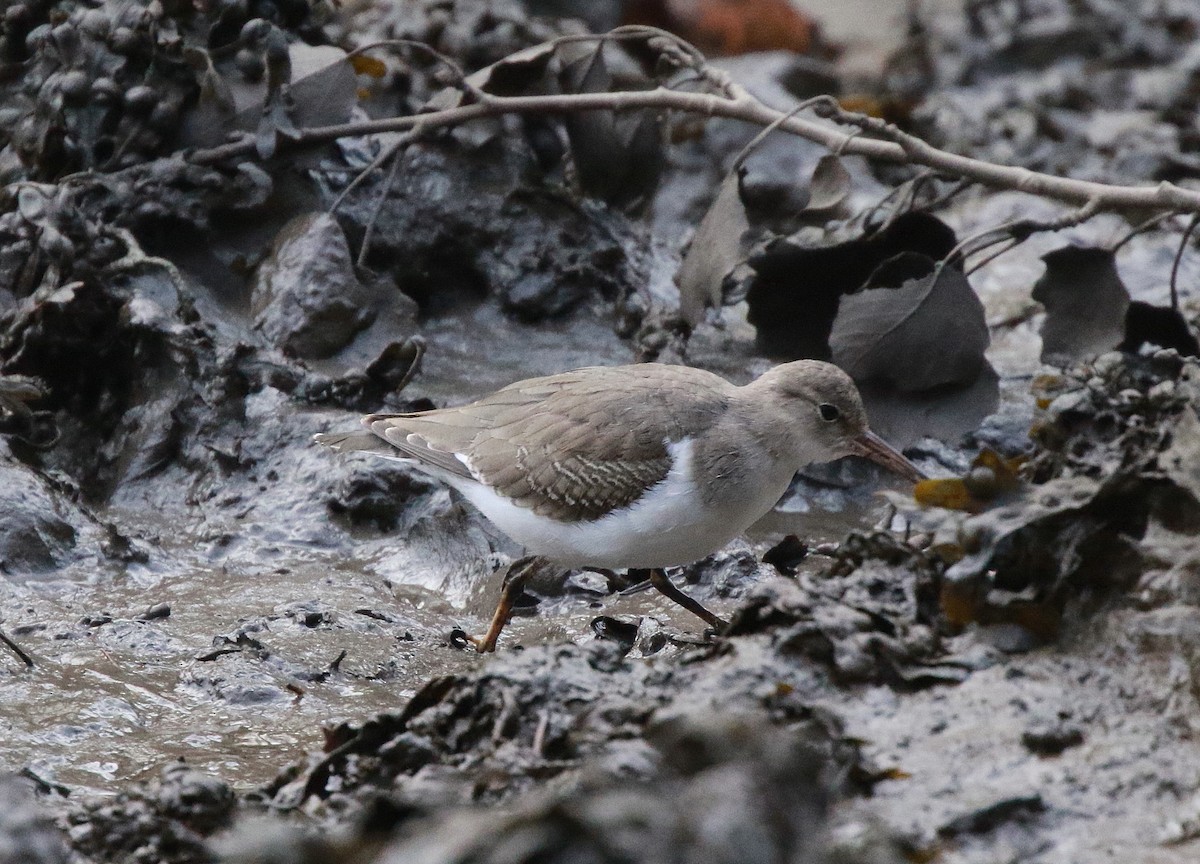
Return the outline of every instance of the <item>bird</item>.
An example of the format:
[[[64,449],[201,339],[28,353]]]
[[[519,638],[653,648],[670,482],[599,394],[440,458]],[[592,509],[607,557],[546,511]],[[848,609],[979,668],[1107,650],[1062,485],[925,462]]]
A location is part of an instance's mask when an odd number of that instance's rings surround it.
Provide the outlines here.
[[[375,413],[361,418],[366,431],[321,433],[314,440],[339,452],[364,451],[403,461],[454,488],[500,530],[538,559],[551,561],[565,572],[573,568],[648,570],[650,585],[715,628],[726,623],[672,584],[664,569],[694,562],[723,547],[776,505],[799,469],[851,455],[863,456],[914,483],[925,477],[918,467],[870,430],[861,394],[850,376],[833,364],[810,359],[779,364],[741,387],[710,371],[681,365],[649,363],[590,367],[518,381],[466,405],[406,413]],[[480,653],[493,651],[531,569],[510,567],[498,606],[485,636],[472,640]]]

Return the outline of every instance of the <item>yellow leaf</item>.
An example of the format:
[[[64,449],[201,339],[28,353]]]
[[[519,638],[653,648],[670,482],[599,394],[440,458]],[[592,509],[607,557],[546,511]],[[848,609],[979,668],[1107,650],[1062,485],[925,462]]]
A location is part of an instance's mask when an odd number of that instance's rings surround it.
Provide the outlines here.
[[[358,54],[351,57],[350,61],[356,73],[362,75],[367,75],[374,78],[381,78],[385,76],[387,71],[387,66],[383,61],[363,54]]]
[[[984,510],[991,501],[1004,494],[1017,490],[1020,485],[1019,469],[1027,458],[1020,456],[1006,460],[993,450],[986,448],[973,460],[971,469],[965,477],[924,480],[915,485],[913,496],[919,504],[976,513]]]
[[[884,106],[879,98],[866,94],[852,94],[843,96],[838,99],[839,106],[847,111],[864,114],[872,117],[881,118],[884,112]]]
[[[944,479],[928,479],[920,481],[915,485],[913,493],[914,499],[922,505],[958,510],[973,510],[976,504],[962,479],[958,478],[948,478]]]

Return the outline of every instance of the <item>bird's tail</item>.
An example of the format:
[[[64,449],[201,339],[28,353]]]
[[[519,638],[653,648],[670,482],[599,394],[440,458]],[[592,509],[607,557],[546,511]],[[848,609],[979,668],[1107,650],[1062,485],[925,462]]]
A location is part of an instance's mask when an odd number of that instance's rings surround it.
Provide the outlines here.
[[[370,432],[360,431],[321,433],[313,436],[313,442],[326,446],[339,453],[362,451],[386,454],[393,450],[389,444]]]

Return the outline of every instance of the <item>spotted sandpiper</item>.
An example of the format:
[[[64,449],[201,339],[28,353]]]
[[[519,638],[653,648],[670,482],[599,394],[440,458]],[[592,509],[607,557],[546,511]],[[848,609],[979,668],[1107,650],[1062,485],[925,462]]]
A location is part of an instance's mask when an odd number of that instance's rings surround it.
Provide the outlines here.
[[[915,465],[869,430],[861,397],[851,378],[833,364],[803,360],[777,366],[746,386],[736,386],[710,372],[684,366],[652,364],[588,368],[520,381],[468,405],[406,414],[372,414],[361,419],[368,432],[318,434],[314,440],[337,451],[371,451],[409,463],[452,486],[508,536],[534,554],[564,567],[645,568],[654,587],[716,628],[725,623],[670,583],[662,568],[691,563],[719,549],[774,507],[800,467],[849,455],[865,456],[914,482],[923,476]],[[475,643],[481,652],[493,650],[528,573],[512,567],[488,633]]]

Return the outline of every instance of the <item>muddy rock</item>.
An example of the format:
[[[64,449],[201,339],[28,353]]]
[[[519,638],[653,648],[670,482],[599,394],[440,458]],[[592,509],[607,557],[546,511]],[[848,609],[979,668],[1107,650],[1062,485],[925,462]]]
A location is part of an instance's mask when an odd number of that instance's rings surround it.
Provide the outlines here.
[[[1200,493],[1195,466],[1200,440],[1200,424],[1193,406],[1200,400],[1197,364],[1169,350],[1150,355],[1105,354],[1091,364],[1081,364],[1062,376],[1048,376],[1040,385],[1045,406],[1031,433],[1039,448],[1028,470],[1032,482],[1015,498],[971,517],[933,509],[915,516],[931,520],[934,548],[942,548],[948,563],[939,602],[949,624],[1016,625],[1035,641],[1052,640],[1123,599],[1147,570],[1157,570],[1164,553],[1158,547],[1176,548],[1200,526]]]
[[[356,275],[347,242],[336,220],[324,213],[297,217],[280,232],[268,258],[260,267],[255,278],[252,301],[255,325],[275,346],[296,357],[318,359],[334,355],[376,321],[394,337],[412,330],[415,304],[384,281],[372,278],[362,282]]]
[[[328,499],[327,504],[331,512],[344,517],[353,525],[370,525],[381,531],[393,531],[401,520],[414,521],[424,509],[417,506],[414,499],[435,492],[439,486],[426,475],[404,464],[381,461],[379,465],[357,464],[343,477]]]
[[[532,155],[518,143],[495,139],[475,150],[451,143],[410,147],[404,156],[400,175],[380,210],[367,264],[387,274],[428,313],[441,313],[487,297],[496,297],[506,310],[529,322],[562,315],[588,301],[620,298],[636,292],[642,279],[643,231],[618,211],[571,199],[561,188],[526,184],[525,173],[533,168]],[[381,191],[377,183],[364,183],[338,212],[351,242],[358,244],[374,214]]]
[[[193,770],[180,763],[166,767],[156,784],[118,795],[110,801],[96,800],[72,814],[69,835],[73,848],[95,860],[119,860],[139,864],[203,864],[212,860],[201,838],[228,824],[236,799],[229,787],[216,778]]]
[[[863,681],[883,682],[903,690],[962,681],[969,671],[949,657],[941,640],[937,599],[942,570],[935,558],[880,532],[869,535],[852,534],[839,549],[833,563],[814,576],[794,582],[776,578],[758,586],[732,621],[730,634],[765,633],[780,657],[800,656],[828,665],[836,679],[844,683]]]
[[[3,805],[0,809],[0,861],[28,864],[66,864],[68,857],[67,848],[61,833],[34,802],[34,785],[27,780],[11,775],[2,775],[0,779],[0,801]]]
[[[407,837],[390,848],[383,861],[421,860],[443,862],[507,860],[516,850],[549,862],[688,859],[720,862],[821,861],[828,841],[822,830],[825,822],[825,797],[821,758],[804,737],[774,730],[754,716],[683,714],[662,721],[650,732],[660,766],[647,782],[600,777],[559,800],[536,795],[510,814],[499,817],[473,810],[415,824]]]
[[[249,823],[215,845],[227,864],[273,859],[272,850],[287,848],[311,861],[349,861],[373,833],[392,835],[377,859],[384,862],[499,862],[513,859],[555,862],[695,859],[718,862],[824,861],[831,841],[825,830],[828,781],[825,761],[809,733],[784,733],[766,724],[760,715],[738,712],[717,717],[682,711],[654,724],[642,776],[625,776],[592,769],[578,787],[564,795],[537,793],[506,809],[461,807],[432,811],[400,798],[377,800],[356,834],[330,847],[317,838],[276,828],[264,837],[261,826]]]
[[[0,572],[9,578],[22,579],[47,575],[71,563],[85,559],[101,562],[112,550],[113,537],[97,519],[68,496],[69,488],[55,483],[45,476],[14,460],[4,444],[0,442]]]

